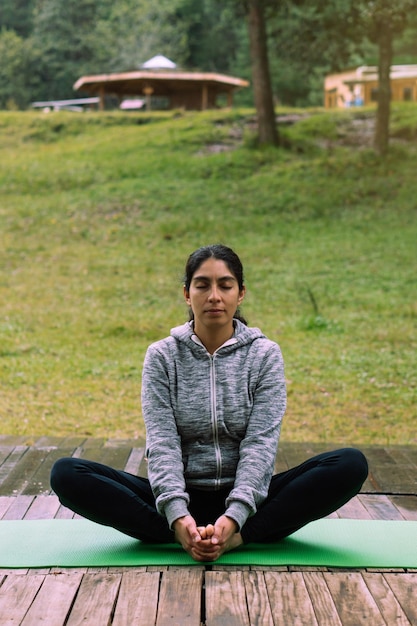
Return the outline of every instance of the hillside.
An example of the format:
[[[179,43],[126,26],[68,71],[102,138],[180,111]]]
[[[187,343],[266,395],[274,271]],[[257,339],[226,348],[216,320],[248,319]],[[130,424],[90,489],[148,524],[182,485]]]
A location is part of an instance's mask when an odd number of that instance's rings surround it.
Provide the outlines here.
[[[287,440],[380,443],[416,443],[415,412],[417,389],[417,293],[416,289],[417,193],[416,160],[417,106],[394,108],[392,150],[384,162],[368,148],[374,112],[278,111],[286,148],[257,150],[253,137],[254,111],[142,114],[0,113],[0,217],[3,244],[0,251],[0,413],[3,433],[31,435],[77,433],[124,438],[144,434],[139,402],[141,368],[146,346],[186,319],[181,282],[186,256],[199,245],[220,241],[235,248],[245,264],[248,294],[243,310],[248,319],[281,345],[286,363],[289,403],[282,436]]]

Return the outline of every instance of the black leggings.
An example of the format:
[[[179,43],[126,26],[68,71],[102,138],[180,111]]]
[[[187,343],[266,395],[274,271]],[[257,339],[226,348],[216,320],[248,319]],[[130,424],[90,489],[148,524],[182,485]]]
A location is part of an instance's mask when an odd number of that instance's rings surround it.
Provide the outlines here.
[[[244,543],[278,541],[310,522],[328,515],[340,507],[359,492],[367,476],[368,466],[365,457],[358,449],[344,448],[318,455],[296,467],[272,477],[268,496],[253,516],[248,519],[241,530]],[[76,458],[64,458],[57,461],[52,468],[51,484],[61,503],[82,516],[98,523],[116,528],[123,533],[146,542],[174,542],[174,533],[169,529],[166,519],[156,511],[155,500],[148,480],[95,462]],[[225,500],[230,490],[224,490],[209,492],[190,489],[190,512],[199,526],[213,523],[225,510]]]

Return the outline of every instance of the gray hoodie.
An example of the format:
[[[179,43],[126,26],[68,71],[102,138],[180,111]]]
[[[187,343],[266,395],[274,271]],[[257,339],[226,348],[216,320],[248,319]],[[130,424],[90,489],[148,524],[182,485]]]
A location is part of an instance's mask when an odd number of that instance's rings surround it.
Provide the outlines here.
[[[230,492],[226,502],[225,514],[235,520],[240,528],[266,497],[273,471],[281,424],[286,405],[286,395],[283,362],[279,346],[265,337],[259,329],[247,327],[235,319],[235,335],[211,355],[194,334],[192,321],[173,329],[170,336],[151,345],[146,354],[143,371],[142,390],[142,406],[146,429],[148,466],[148,474],[159,514],[166,515],[170,528],[176,519],[188,514],[189,497],[187,487],[210,491],[229,487]]]

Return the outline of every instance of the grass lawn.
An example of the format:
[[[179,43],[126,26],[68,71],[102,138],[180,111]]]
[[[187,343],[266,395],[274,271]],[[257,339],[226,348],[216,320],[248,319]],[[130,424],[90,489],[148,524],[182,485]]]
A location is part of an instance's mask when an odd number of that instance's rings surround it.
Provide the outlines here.
[[[2,433],[32,436],[73,434],[126,438],[145,434],[140,405],[141,369],[146,346],[186,319],[187,311],[182,296],[182,272],[187,255],[198,246],[218,241],[234,247],[244,262],[248,293],[243,310],[251,325],[258,326],[281,345],[285,359],[289,399],[282,437],[287,440],[393,444],[416,443],[417,349],[417,185],[416,166],[417,106],[394,107],[392,152],[383,162],[364,143],[374,111],[333,113],[303,111],[298,123],[281,126],[288,148],[257,150],[250,131],[254,111],[143,114],[0,113],[0,231],[0,412]]]

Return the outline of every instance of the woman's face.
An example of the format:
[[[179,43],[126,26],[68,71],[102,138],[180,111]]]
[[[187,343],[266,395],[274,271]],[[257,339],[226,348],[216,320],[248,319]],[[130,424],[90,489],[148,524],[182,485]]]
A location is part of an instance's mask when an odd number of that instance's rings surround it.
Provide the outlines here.
[[[213,329],[230,326],[231,333],[233,326],[233,317],[245,294],[245,287],[240,291],[237,279],[224,261],[211,257],[202,263],[193,275],[190,285],[189,291],[184,287],[184,293],[187,304],[191,307],[194,315],[195,331]]]

